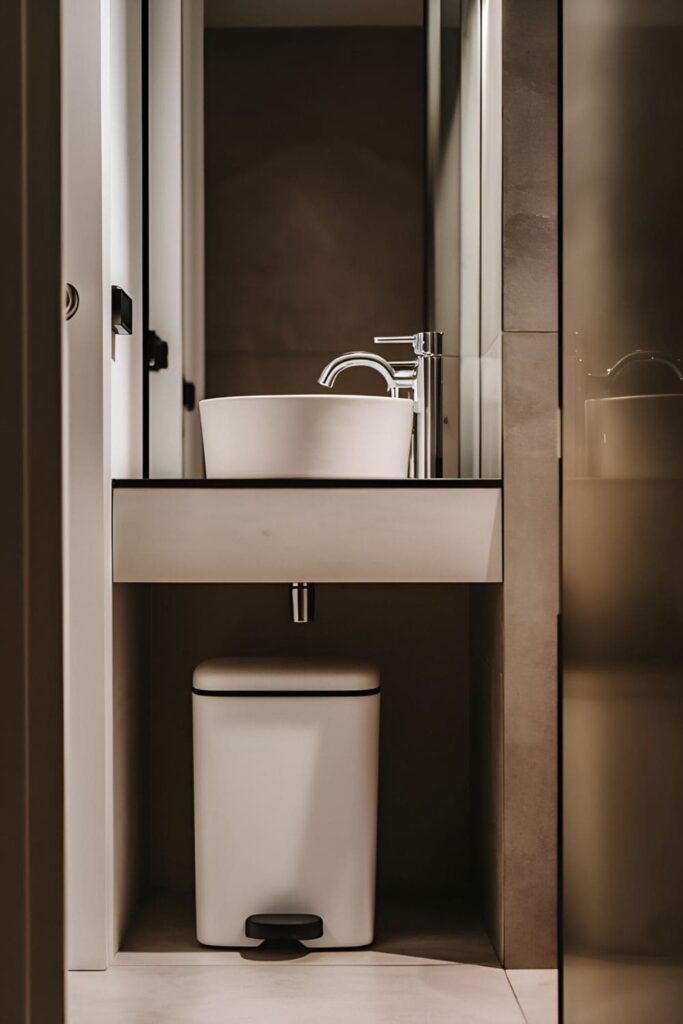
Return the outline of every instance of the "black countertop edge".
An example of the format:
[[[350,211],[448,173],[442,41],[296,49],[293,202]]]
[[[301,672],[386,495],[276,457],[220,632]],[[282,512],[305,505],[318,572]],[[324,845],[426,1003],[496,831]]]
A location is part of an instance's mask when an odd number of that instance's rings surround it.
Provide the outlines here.
[[[116,489],[295,489],[362,489],[493,489],[500,490],[503,482],[499,479],[437,479],[429,480],[407,479],[382,479],[378,480],[360,479],[325,479],[319,480],[301,479],[181,479],[113,479],[112,486]]]

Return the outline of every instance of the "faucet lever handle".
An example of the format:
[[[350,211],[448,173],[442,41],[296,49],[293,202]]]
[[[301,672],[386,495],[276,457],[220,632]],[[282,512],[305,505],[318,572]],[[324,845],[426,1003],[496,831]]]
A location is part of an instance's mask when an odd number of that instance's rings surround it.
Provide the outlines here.
[[[405,343],[415,346],[417,335],[388,336],[375,336],[373,340],[375,344],[396,344]]]
[[[416,357],[443,356],[443,333],[435,331],[422,331],[412,335],[390,336],[374,336],[374,344],[410,344]]]

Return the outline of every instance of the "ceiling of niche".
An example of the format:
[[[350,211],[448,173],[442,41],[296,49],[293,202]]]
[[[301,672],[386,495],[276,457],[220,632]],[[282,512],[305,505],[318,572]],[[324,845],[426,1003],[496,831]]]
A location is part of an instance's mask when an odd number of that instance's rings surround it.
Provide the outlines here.
[[[204,0],[205,27],[323,27],[346,26],[422,26],[422,0]]]

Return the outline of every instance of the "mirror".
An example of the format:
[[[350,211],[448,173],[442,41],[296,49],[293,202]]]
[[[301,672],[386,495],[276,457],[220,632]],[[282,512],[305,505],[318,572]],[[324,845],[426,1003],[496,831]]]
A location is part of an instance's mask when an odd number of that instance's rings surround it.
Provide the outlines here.
[[[147,302],[146,321],[147,466],[150,477],[201,477],[204,473],[198,401],[206,397],[326,393],[317,380],[329,360],[349,350],[373,350],[373,337],[443,331],[442,476],[453,477],[499,476],[499,315],[489,309],[489,339],[483,340],[484,306],[500,286],[492,256],[482,290],[482,203],[500,155],[494,123],[488,172],[479,159],[487,123],[484,89],[486,7],[474,0],[149,0],[147,34]],[[387,395],[385,380],[361,366],[342,374],[333,389],[338,394]],[[412,352],[401,344],[380,350],[391,362],[410,359]]]

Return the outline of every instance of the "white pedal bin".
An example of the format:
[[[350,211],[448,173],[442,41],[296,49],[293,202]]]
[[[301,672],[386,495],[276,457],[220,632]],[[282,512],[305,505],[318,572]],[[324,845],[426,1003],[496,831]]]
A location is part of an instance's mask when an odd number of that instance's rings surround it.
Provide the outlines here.
[[[287,915],[315,915],[322,919],[322,936],[301,940],[312,948],[359,947],[373,940],[375,889],[379,732],[379,676],[374,667],[337,661],[237,659],[218,659],[199,664],[193,676],[194,781],[197,939],[205,945],[240,947],[258,945],[261,939],[246,936],[246,920],[253,915],[269,915],[287,938]]]

